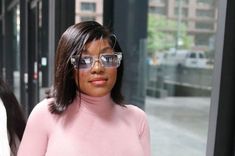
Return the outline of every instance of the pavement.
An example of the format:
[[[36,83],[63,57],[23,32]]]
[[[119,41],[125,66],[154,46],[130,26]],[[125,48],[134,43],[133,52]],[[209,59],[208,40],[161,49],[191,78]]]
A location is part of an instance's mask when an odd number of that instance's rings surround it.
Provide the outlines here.
[[[162,99],[147,97],[146,102],[145,110],[147,114],[150,127],[151,139],[152,152],[152,156],[206,156],[206,146],[208,126],[210,98],[194,97],[170,97]]]

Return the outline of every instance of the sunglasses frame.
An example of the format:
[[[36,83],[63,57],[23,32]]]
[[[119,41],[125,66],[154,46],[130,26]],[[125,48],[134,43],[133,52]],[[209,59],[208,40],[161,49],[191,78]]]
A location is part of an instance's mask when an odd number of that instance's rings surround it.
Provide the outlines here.
[[[108,68],[118,68],[120,66],[122,58],[122,52],[115,52],[110,54],[104,53],[105,54],[100,54],[98,57],[89,55],[84,55],[87,56],[92,57],[93,60],[91,66],[90,66],[86,68],[79,68],[79,66],[77,62],[79,62],[81,57],[81,54],[73,56],[72,56],[70,60],[72,65],[73,65],[75,69],[89,69],[93,67],[95,63],[96,62],[98,61],[103,67]],[[118,63],[116,66],[105,66],[102,62],[101,57],[104,55],[116,55],[118,60],[117,59]]]

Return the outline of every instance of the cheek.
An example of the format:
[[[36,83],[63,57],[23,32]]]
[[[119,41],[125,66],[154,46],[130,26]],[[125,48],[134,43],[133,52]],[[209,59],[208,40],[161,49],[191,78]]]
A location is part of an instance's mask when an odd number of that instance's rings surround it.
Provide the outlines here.
[[[77,73],[78,78],[79,77],[79,82],[77,81],[77,83],[79,83],[79,86],[83,85],[86,80],[87,74],[86,72],[82,72],[81,71]],[[78,80],[78,79],[77,80]]]
[[[117,75],[117,70],[115,69],[111,69],[108,71],[109,77],[110,86],[111,88],[115,85],[116,81]]]
[[[87,75],[85,72],[77,71],[75,71],[74,74],[75,81],[78,89],[79,88],[80,88],[84,86],[84,82],[85,82]]]

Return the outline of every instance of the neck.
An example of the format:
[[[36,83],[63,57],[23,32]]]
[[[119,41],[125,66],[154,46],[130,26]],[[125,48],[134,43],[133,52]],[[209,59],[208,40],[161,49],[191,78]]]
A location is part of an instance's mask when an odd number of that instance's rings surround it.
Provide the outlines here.
[[[100,116],[101,115],[108,115],[112,113],[114,104],[113,100],[111,98],[110,94],[106,94],[105,96],[97,97],[93,97],[82,93],[80,94],[81,104],[81,109],[87,111],[89,113],[95,114]]]

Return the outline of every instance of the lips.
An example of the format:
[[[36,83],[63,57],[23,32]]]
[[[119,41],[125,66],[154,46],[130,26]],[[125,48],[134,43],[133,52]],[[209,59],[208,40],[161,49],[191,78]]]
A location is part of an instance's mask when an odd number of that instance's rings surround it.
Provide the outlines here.
[[[109,79],[101,77],[99,78],[95,78],[90,80],[89,82],[92,84],[96,86],[100,86],[104,85],[107,81]]]

